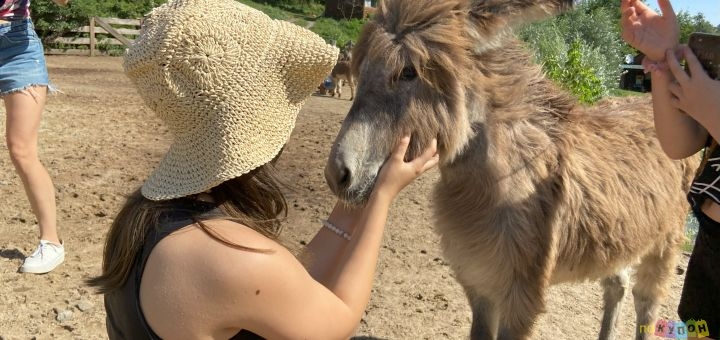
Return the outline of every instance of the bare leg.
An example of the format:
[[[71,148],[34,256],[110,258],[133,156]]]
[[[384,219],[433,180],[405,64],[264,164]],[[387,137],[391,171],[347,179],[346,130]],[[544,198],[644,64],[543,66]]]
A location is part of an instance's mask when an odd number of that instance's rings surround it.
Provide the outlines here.
[[[7,95],[4,99],[6,111],[6,141],[13,164],[24,185],[25,191],[40,228],[40,238],[56,244],[60,242],[57,230],[55,192],[52,181],[47,171],[40,161],[38,155],[38,135],[41,118],[47,95],[47,87],[32,87],[26,90]]]
[[[677,260],[677,248],[675,244],[671,244],[663,251],[658,251],[654,254],[650,254],[644,257],[637,269],[636,276],[636,282],[632,290],[634,298],[635,307],[637,318],[636,339],[651,339],[653,335],[648,332],[640,332],[640,326],[655,326],[655,315],[661,298],[665,296],[671,276],[673,275]]]
[[[603,279],[601,283],[604,289],[604,311],[599,338],[601,340],[611,340],[616,338],[616,330],[622,305],[622,300],[624,297],[629,284],[629,276],[628,269],[627,267],[613,276]]]

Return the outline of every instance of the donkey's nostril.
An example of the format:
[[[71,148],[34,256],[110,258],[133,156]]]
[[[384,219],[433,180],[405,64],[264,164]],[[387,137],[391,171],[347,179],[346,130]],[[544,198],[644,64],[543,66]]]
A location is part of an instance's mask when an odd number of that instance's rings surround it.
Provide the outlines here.
[[[352,173],[349,168],[344,164],[346,163],[339,160],[329,161],[325,170],[325,174],[326,180],[331,189],[335,194],[339,195],[344,191],[351,185],[352,177]]]
[[[350,171],[347,167],[343,167],[339,170],[338,183],[339,188],[345,189],[348,185],[349,185],[351,177],[351,173]]]

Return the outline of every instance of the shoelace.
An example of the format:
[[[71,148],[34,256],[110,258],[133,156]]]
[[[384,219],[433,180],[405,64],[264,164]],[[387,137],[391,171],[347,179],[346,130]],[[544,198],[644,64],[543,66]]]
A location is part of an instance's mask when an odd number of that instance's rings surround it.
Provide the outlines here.
[[[40,259],[42,259],[44,254],[43,250],[45,246],[45,244],[41,243],[40,242],[40,246],[29,256],[32,258],[36,257],[39,253],[40,257]]]

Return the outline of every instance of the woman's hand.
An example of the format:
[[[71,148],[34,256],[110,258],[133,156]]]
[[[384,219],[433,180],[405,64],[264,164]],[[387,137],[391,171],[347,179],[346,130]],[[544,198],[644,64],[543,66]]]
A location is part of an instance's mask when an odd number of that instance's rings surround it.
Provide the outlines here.
[[[682,45],[678,50],[679,57],[685,60],[689,70],[689,75],[680,64],[678,59],[673,51],[668,51],[667,56],[668,67],[676,80],[669,85],[669,89],[673,96],[672,101],[673,106],[691,116],[716,138],[719,137],[720,129],[720,82],[710,78],[691,49],[687,45]]]
[[[629,44],[644,53],[651,61],[658,62],[664,60],[666,51],[675,49],[679,42],[679,27],[675,13],[669,0],[658,0],[662,15],[658,14],[640,0],[621,0],[621,6],[622,18],[621,16],[622,37]]]
[[[439,156],[437,153],[437,140],[433,139],[429,147],[418,157],[408,162],[403,161],[410,141],[410,136],[405,136],[399,141],[391,155],[381,168],[373,191],[373,195],[380,193],[388,195],[393,198],[406,186],[426,171],[431,168],[437,165],[439,161]]]

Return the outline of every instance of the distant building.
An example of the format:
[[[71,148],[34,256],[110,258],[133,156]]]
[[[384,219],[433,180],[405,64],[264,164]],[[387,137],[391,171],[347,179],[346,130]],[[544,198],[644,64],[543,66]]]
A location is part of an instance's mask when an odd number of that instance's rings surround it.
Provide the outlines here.
[[[638,54],[637,56],[627,56],[624,64],[620,65],[622,70],[620,78],[619,88],[632,91],[643,92],[647,92],[651,91],[651,82],[650,73],[645,73],[641,63],[645,56],[642,54]]]
[[[354,18],[361,19],[366,17],[373,13],[378,0],[326,0],[325,5],[325,11],[324,16],[336,19],[349,19]]]

